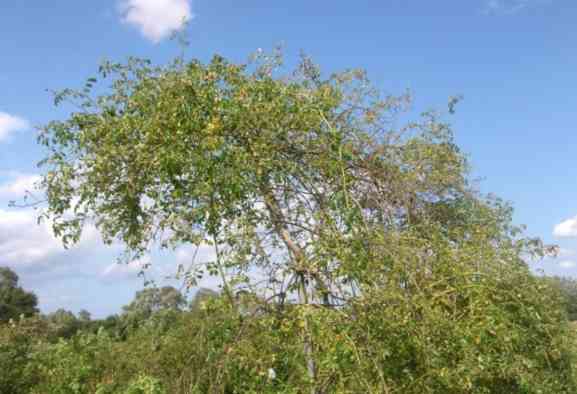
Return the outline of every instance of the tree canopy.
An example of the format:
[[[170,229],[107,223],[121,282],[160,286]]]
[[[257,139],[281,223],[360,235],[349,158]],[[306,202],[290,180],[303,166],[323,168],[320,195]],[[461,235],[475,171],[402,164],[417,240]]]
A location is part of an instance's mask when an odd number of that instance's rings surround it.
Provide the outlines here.
[[[186,303],[184,296],[175,288],[171,286],[164,286],[162,287],[149,287],[137,292],[134,300],[123,308],[124,313],[129,314],[133,313],[141,315],[149,316],[155,312],[162,310],[180,310]]]
[[[0,322],[5,322],[11,319],[18,319],[21,315],[26,316],[30,316],[38,312],[37,305],[37,298],[35,294],[27,291],[20,287],[18,275],[14,271],[7,267],[0,267]]]
[[[410,96],[386,96],[373,89],[362,71],[352,70],[325,77],[306,56],[294,72],[283,73],[280,56],[260,56],[253,63],[234,64],[217,55],[207,64],[179,59],[166,67],[154,67],[148,61],[132,59],[125,65],[105,63],[81,91],[66,90],[56,95],[56,102],[71,101],[80,109],[66,119],[49,123],[38,139],[47,149],[42,182],[49,204],[44,214],[65,243],[77,241],[84,225],[94,222],[107,242],[121,240],[134,259],[156,247],[213,246],[217,254],[213,261],[195,265],[187,275],[193,285],[204,273],[220,277],[225,295],[222,303],[227,321],[213,331],[221,334],[204,383],[209,390],[288,392],[297,388],[313,393],[350,391],[419,393],[461,392],[572,392],[569,357],[566,351],[567,329],[560,309],[551,307],[556,296],[530,274],[525,259],[549,252],[539,240],[525,237],[511,222],[511,208],[500,200],[480,195],[470,183],[466,157],[455,144],[451,128],[434,110],[412,119]],[[249,317],[235,309],[237,294],[256,294],[261,306]],[[110,88],[92,89],[99,81],[110,80]]]

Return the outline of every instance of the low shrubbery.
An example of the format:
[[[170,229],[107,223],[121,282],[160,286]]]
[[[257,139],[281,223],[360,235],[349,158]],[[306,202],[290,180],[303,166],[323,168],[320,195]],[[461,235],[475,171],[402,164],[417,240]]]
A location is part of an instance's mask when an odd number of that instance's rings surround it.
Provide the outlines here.
[[[376,291],[341,309],[289,307],[281,314],[255,306],[253,314],[238,314],[223,297],[215,297],[200,305],[202,309],[191,311],[157,311],[124,336],[119,336],[116,328],[83,329],[69,338],[54,339],[41,318],[27,318],[0,326],[0,385],[2,393],[246,393],[301,393],[310,388],[301,341],[304,318],[310,322],[316,361],[319,392],[432,393],[575,393],[572,363],[573,336],[553,291],[534,280],[521,276],[517,282],[509,284],[511,291],[501,292],[493,279],[480,280],[477,287],[463,278],[457,278],[446,290],[444,297],[429,297],[424,290],[419,304]],[[431,280],[426,286],[441,286],[443,281]],[[525,300],[521,308],[517,301],[520,296]],[[495,289],[489,292],[479,291],[481,287]],[[460,288],[465,290],[457,294],[450,290]]]

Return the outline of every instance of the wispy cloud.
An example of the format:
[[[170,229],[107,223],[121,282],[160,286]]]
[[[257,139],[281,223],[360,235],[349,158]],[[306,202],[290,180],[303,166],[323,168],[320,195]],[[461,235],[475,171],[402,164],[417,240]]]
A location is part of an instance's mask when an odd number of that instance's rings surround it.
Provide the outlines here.
[[[154,257],[148,255],[141,258],[128,262],[114,261],[100,270],[99,277],[101,281],[108,284],[112,284],[121,281],[133,281],[138,280],[141,273],[145,276],[141,279],[148,281],[152,281],[156,283],[161,283],[182,284],[182,280],[176,279],[176,266],[174,263],[174,256]]]
[[[577,265],[574,261],[568,260],[563,260],[565,261],[561,261],[559,264],[560,267],[563,268],[567,269],[575,267]]]
[[[122,21],[138,28],[143,36],[155,43],[157,43],[183,28],[187,22],[194,18],[190,0],[120,0],[120,9]]]
[[[577,237],[577,215],[564,221],[560,223],[555,226],[553,231],[553,235],[560,238],[568,238]]]
[[[551,0],[486,0],[483,11],[485,14],[492,15],[512,15],[517,14],[527,9],[545,5],[551,2]]]
[[[560,248],[558,252],[558,253],[557,257],[562,258],[572,257],[576,256],[577,253],[573,250],[572,249]]]
[[[27,192],[32,192],[36,190],[36,185],[40,180],[40,175],[30,174],[13,173],[10,180],[6,182],[0,184],[0,197],[15,198],[13,199],[23,198]]]
[[[102,279],[108,280],[129,279],[133,279],[137,277],[138,273],[147,269],[147,267],[151,265],[150,259],[148,258],[144,258],[132,261],[129,263],[124,263],[114,262],[110,264],[101,271],[100,275]]]
[[[20,117],[3,112],[0,112],[0,142],[8,138],[12,133],[24,130],[30,128],[30,124],[27,120]]]

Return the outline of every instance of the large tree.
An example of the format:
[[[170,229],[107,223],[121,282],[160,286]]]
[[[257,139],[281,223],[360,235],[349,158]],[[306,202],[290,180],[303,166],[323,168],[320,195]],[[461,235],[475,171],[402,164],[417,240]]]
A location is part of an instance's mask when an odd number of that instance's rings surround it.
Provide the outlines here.
[[[130,304],[123,307],[124,314],[136,314],[148,317],[154,313],[163,310],[180,310],[186,304],[186,300],[180,291],[171,286],[165,286],[161,287],[149,287],[137,292],[134,299]]]
[[[539,240],[527,239],[510,223],[510,209],[499,201],[482,197],[469,185],[467,160],[454,143],[450,127],[433,111],[408,121],[409,96],[383,96],[371,88],[363,72],[353,70],[326,77],[305,57],[295,72],[281,75],[279,56],[259,56],[256,63],[235,65],[216,55],[209,64],[179,60],[165,67],[152,67],[149,62],[131,59],[126,65],[104,63],[98,78],[113,80],[109,91],[93,94],[94,77],[79,91],[66,90],[56,96],[56,101],[73,101],[80,110],[47,125],[38,139],[48,150],[43,181],[49,205],[45,213],[64,242],[75,242],[85,224],[94,222],[106,241],[122,240],[135,259],[155,247],[214,246],[215,260],[192,266],[191,281],[206,273],[221,277],[224,299],[234,311],[238,294],[257,294],[263,308],[256,309],[252,320],[238,312],[240,326],[227,326],[224,336],[238,329],[217,354],[213,370],[205,375],[209,387],[240,387],[248,391],[265,391],[282,384],[316,393],[332,391],[403,392],[470,392],[472,387],[509,392],[538,389],[560,391],[569,388],[568,362],[563,344],[565,325],[546,288],[539,290],[523,259],[547,252]],[[251,352],[239,339],[251,332],[245,325],[261,323],[258,353]],[[275,370],[275,379],[254,378],[251,371]],[[275,354],[286,354],[280,362]],[[291,348],[292,339],[301,344]]]
[[[27,291],[20,287],[18,275],[14,271],[7,267],[0,267],[0,322],[5,322],[11,319],[17,319],[21,316],[30,316],[38,312],[37,305],[37,298],[35,294]]]

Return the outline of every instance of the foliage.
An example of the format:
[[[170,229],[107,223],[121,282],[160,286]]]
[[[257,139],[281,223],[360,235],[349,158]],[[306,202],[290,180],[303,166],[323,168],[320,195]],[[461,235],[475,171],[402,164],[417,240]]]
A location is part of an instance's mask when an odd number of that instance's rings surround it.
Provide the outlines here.
[[[570,321],[577,321],[577,280],[573,278],[567,277],[562,277],[555,276],[551,277],[544,277],[543,279],[546,283],[559,291],[563,300],[563,306],[564,306]]]
[[[83,323],[89,323],[91,320],[91,314],[87,310],[83,309],[78,313],[78,319]]]
[[[94,222],[107,242],[122,240],[130,257],[141,257],[153,248],[214,247],[215,260],[194,264],[186,274],[191,286],[206,274],[220,277],[223,292],[194,313],[173,312],[169,325],[142,324],[113,346],[117,355],[113,383],[125,384],[140,376],[159,380],[168,392],[262,392],[507,393],[575,393],[571,362],[571,336],[554,291],[531,276],[524,258],[550,253],[540,240],[525,237],[520,229],[511,224],[511,208],[500,200],[480,195],[469,185],[467,160],[454,143],[450,127],[433,111],[399,126],[411,100],[406,96],[384,97],[372,89],[364,73],[353,70],[324,78],[317,67],[306,57],[293,74],[281,74],[280,56],[259,56],[256,63],[236,65],[216,55],[209,64],[179,60],[165,67],[154,67],[147,61],[131,59],[126,65],[106,63],[100,69],[99,79],[112,78],[111,89],[100,95],[93,94],[94,77],[81,92],[66,90],[56,96],[56,101],[72,100],[81,110],[46,126],[38,141],[47,148],[43,184],[49,204],[43,216],[51,220],[55,232],[67,244],[78,240],[84,225]],[[141,292],[133,309],[153,320],[158,293]],[[88,384],[84,375],[73,368],[71,380]]]
[[[207,288],[199,288],[196,292],[194,296],[189,304],[189,310],[193,312],[198,312],[204,308],[206,303],[212,299],[218,296],[218,292]]]
[[[507,294],[511,300],[494,290],[498,300],[479,299],[476,288],[465,294],[473,304],[470,309],[483,308],[483,303],[492,304],[496,312],[480,321],[461,318],[448,305],[450,299],[431,299],[422,305],[431,310],[425,319],[414,319],[416,306],[407,302],[392,304],[378,292],[351,306],[354,312],[320,308],[314,314],[313,336],[321,389],[327,392],[422,393],[454,392],[495,393],[571,392],[567,385],[570,359],[567,358],[571,335],[554,321],[545,321],[542,327],[529,325],[533,320],[524,315],[531,312],[547,316],[547,306],[540,301],[550,293],[544,285],[538,294],[527,295],[524,290],[533,286],[530,280]],[[103,329],[98,333],[81,332],[72,338],[50,343],[37,329],[30,331],[31,321],[11,328],[13,334],[19,329],[23,330],[19,340],[9,342],[10,350],[20,352],[20,360],[12,358],[12,363],[0,375],[9,393],[90,393],[159,392],[182,393],[227,392],[302,392],[308,385],[300,334],[303,329],[297,316],[310,312],[296,305],[284,316],[261,314],[240,318],[231,311],[226,312],[226,296],[206,301],[205,307],[194,313],[181,311],[168,329],[146,324],[133,331],[123,340],[111,336]],[[529,299],[525,313],[511,314],[508,309],[520,292]],[[393,315],[406,317],[402,320],[388,318]],[[350,324],[351,315],[355,315],[355,324]],[[552,338],[547,345],[542,336]],[[506,352],[499,347],[507,343]],[[482,285],[491,286],[490,280]]]
[[[162,387],[161,383],[156,379],[149,377],[145,375],[141,375],[126,389],[125,394],[164,394],[165,391]]]
[[[94,391],[94,385],[90,383],[95,376],[99,376],[101,371],[106,369],[101,363],[110,358],[111,342],[106,333],[102,332],[98,334],[87,334],[76,336],[68,340],[61,339],[55,343],[42,343],[33,355],[34,357],[32,363],[37,366],[36,370],[40,378],[41,382],[33,392],[44,393],[85,393]]]
[[[0,267],[0,322],[6,322],[11,319],[18,319],[21,315],[30,316],[38,312],[36,295],[23,289],[18,285],[19,279],[16,273],[7,267]]]
[[[171,324],[174,319],[176,314],[186,305],[186,300],[180,291],[171,286],[165,286],[161,288],[153,287],[149,287],[137,292],[134,299],[130,304],[123,307],[123,313],[120,317],[123,331],[132,330],[143,324],[153,324],[166,327]]]
[[[147,317],[160,310],[166,309],[179,310],[185,305],[186,301],[182,294],[178,290],[171,286],[166,286],[159,288],[153,286],[137,292],[133,301],[128,305],[123,308],[125,314],[133,313],[146,315]]]
[[[52,336],[55,340],[59,338],[70,338],[80,329],[82,322],[78,320],[76,316],[71,312],[61,308],[49,314],[45,318],[49,326]]]
[[[0,392],[17,394],[22,393],[29,393],[32,387],[36,385],[39,380],[35,370],[34,366],[30,361],[30,355],[34,352],[34,348],[37,342],[45,341],[47,329],[46,322],[37,316],[26,319],[0,324]]]

